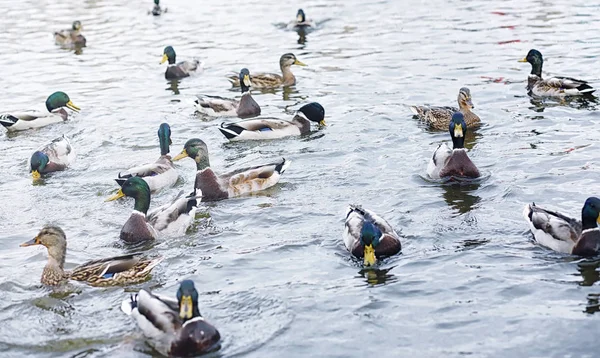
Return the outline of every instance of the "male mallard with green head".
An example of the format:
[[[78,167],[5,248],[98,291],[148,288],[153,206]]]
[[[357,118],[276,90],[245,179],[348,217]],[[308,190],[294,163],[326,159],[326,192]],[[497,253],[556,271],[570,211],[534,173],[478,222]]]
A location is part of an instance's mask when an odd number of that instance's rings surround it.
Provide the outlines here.
[[[371,211],[355,205],[350,205],[346,213],[345,228],[343,235],[344,244],[349,252],[353,255],[358,258],[364,259],[364,266],[373,266],[378,259],[398,254],[401,250],[401,243],[398,235],[386,220]]]
[[[306,17],[305,13],[302,9],[298,9],[296,17],[296,19],[287,24],[287,29],[292,30],[307,30],[315,26],[314,22]]]
[[[535,203],[526,205],[523,214],[525,219],[528,223],[536,242],[555,251],[570,254],[581,256],[596,256],[600,251],[600,228],[597,227],[600,222],[600,199],[593,197],[589,197],[585,202],[581,212],[581,221],[566,216],[557,212],[552,211],[536,206]]]
[[[260,73],[249,76],[253,88],[259,89],[262,88],[275,88],[281,86],[291,86],[296,84],[296,79],[291,70],[292,65],[306,66],[307,65],[297,59],[295,55],[291,53],[286,53],[280,57],[280,68],[282,72],[282,75],[271,73]],[[240,80],[238,76],[232,76],[228,78],[234,87],[240,86]]]
[[[252,84],[250,80],[250,74],[248,69],[244,68],[240,71],[239,78],[241,85],[242,96],[240,100],[226,98],[215,96],[198,96],[198,98],[195,102],[197,111],[209,116],[236,116],[240,118],[249,118],[257,116],[261,114],[261,109],[260,107],[253,98],[250,93],[250,88]]]
[[[152,293],[143,289],[122,302],[121,308],[124,313],[134,318],[136,322],[146,337],[150,339],[149,343],[159,352],[166,356],[184,357],[200,355],[220,349],[220,334],[217,329],[203,318],[199,310],[198,293],[192,280],[182,280],[175,299]]]
[[[196,59],[192,61],[182,61],[176,64],[176,55],[175,51],[172,46],[168,46],[164,48],[164,49],[162,58],[160,64],[162,64],[168,61],[168,66],[165,73],[165,78],[169,80],[175,79],[179,79],[187,77],[191,75],[202,71],[202,65],[200,61]]]
[[[48,251],[48,261],[43,271],[41,279],[42,284],[53,286],[59,285],[68,280],[82,281],[94,286],[105,286],[131,284],[147,280],[152,270],[162,259],[158,258],[146,258],[137,253],[90,261],[78,266],[69,272],[64,271],[64,266],[67,247],[66,235],[59,226],[45,226],[35,238],[20,245],[21,247],[36,245],[41,245],[46,247]]]
[[[200,139],[195,138],[187,141],[182,152],[173,159],[175,161],[188,157],[192,158],[196,163],[197,171],[195,183],[195,188],[201,191],[202,201],[215,201],[257,192],[271,187],[278,183],[281,176],[291,163],[290,161],[283,158],[280,162],[248,168],[241,169],[225,174],[218,176],[210,167],[207,145]]]
[[[160,0],[153,0],[154,4],[153,8],[148,12],[150,13],[154,16],[159,16],[163,13],[166,13],[168,9],[166,8],[161,8],[160,3],[159,5]]]
[[[560,97],[570,96],[589,95],[596,90],[585,81],[567,77],[554,76],[543,80],[542,76],[543,57],[541,53],[535,49],[531,49],[525,58],[518,62],[527,62],[531,64],[532,70],[528,78],[527,90],[532,94],[537,96]]]
[[[410,106],[411,111],[423,121],[427,123],[431,128],[441,130],[446,130],[455,112],[462,112],[466,123],[470,128],[480,123],[480,118],[470,110],[474,108],[470,91],[468,88],[464,87],[459,90],[458,99],[457,97],[459,108],[448,106],[444,107],[424,106]]]
[[[56,44],[60,45],[64,47],[78,46],[82,47],[86,45],[86,38],[81,34],[82,26],[80,21],[74,21],[72,25],[71,29],[68,29],[55,32],[54,36]]]
[[[68,138],[64,135],[55,139],[50,143],[44,145],[34,152],[31,157],[28,165],[34,181],[39,180],[42,174],[64,170],[75,161],[76,154]]]
[[[0,114],[0,122],[9,132],[16,131],[20,131],[35,128],[39,128],[47,125],[66,121],[68,118],[68,113],[62,108],[65,107],[77,112],[81,109],[74,105],[67,94],[59,91],[52,94],[48,97],[45,103],[47,111],[33,110],[13,111]]]

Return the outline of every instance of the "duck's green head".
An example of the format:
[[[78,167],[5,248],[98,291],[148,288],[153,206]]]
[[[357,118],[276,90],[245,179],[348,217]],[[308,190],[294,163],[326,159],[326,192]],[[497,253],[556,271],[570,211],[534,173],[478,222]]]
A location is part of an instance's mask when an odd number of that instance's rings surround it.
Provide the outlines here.
[[[296,19],[297,23],[302,23],[306,21],[306,19],[304,11],[302,9],[298,9],[297,15]]]
[[[363,224],[361,231],[360,241],[364,248],[364,266],[372,266],[376,263],[375,248],[378,246],[382,233],[375,225],[373,222],[366,220]]]
[[[582,209],[582,218],[583,230],[596,228],[600,222],[600,199],[596,197],[589,197],[586,201]]]
[[[249,87],[253,86],[252,85],[250,78],[250,74],[248,69],[246,68],[242,68],[239,74],[239,79],[242,93],[249,91]]]
[[[158,134],[161,152],[162,157],[163,156],[168,154],[170,150],[170,147],[168,147],[172,144],[171,137],[171,133],[170,126],[166,123],[162,123],[159,127]]]
[[[79,111],[80,108],[73,104],[70,99],[68,95],[63,92],[59,91],[55,92],[48,97],[46,101],[46,107],[49,112],[51,112],[62,107],[66,107],[74,111]]]
[[[186,321],[195,317],[201,316],[199,311],[198,304],[198,293],[192,280],[185,280],[181,282],[181,283],[176,296],[179,303],[179,311],[180,318]]]
[[[154,4],[159,5],[159,0],[154,0]]]
[[[323,107],[317,102],[312,102],[302,107],[297,111],[303,113],[306,118],[311,121],[319,123],[319,125],[325,126],[326,124],[324,119],[325,111]]]
[[[164,64],[167,60],[169,64],[175,64],[176,60],[176,55],[175,51],[172,46],[168,46],[164,48],[163,55],[160,64]]]
[[[471,94],[469,89],[465,87],[464,87],[459,90],[458,101],[460,108],[462,108],[473,109],[474,107],[472,100]]]
[[[532,66],[532,70],[531,74],[533,74],[541,77],[541,72],[543,64],[543,59],[542,54],[538,51],[534,49],[531,49],[525,58],[518,61],[519,62],[529,62]]]
[[[189,140],[185,143],[184,147],[180,154],[173,158],[173,161],[177,161],[184,158],[189,157],[195,160],[197,164],[197,169],[200,170],[210,166],[208,154],[208,149],[206,143],[201,140],[202,139],[194,138]]]
[[[135,198],[135,204],[134,209],[145,214],[146,214],[149,208],[150,200],[150,189],[146,181],[139,177],[131,177],[126,180],[118,179],[116,181],[121,187],[117,193],[105,200],[108,201],[113,201],[125,196]]]
[[[306,66],[308,66],[296,58],[296,56],[292,53],[287,53],[283,55],[282,55],[280,59],[280,66],[283,70],[284,67],[289,67],[293,65]]]
[[[456,111],[453,115],[449,125],[449,130],[453,143],[453,149],[457,149],[464,148],[464,142],[467,131],[467,126],[462,113]]]
[[[77,31],[83,30],[82,29],[82,25],[80,21],[74,21],[72,25],[72,30]]]
[[[41,174],[45,169],[49,162],[49,157],[44,153],[39,151],[33,152],[30,162],[30,172],[32,173],[32,177],[34,181],[41,179]]]

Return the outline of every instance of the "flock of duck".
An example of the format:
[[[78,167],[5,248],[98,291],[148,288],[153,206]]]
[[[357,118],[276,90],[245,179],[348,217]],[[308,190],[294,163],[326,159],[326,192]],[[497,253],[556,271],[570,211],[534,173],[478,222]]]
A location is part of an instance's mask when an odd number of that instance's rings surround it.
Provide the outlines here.
[[[188,140],[179,154],[170,157],[171,129],[167,123],[162,123],[158,129],[160,156],[155,162],[131,168],[118,173],[116,180],[120,188],[107,202],[130,196],[134,201],[134,209],[120,231],[120,239],[131,245],[158,239],[158,235],[184,235],[194,220],[199,202],[216,201],[249,194],[275,186],[292,162],[284,158],[271,163],[219,174],[211,169],[207,144],[197,137]],[[313,122],[318,129],[325,126],[325,109],[315,101],[302,106],[291,119],[252,118],[260,115],[261,107],[252,97],[250,88],[275,88],[297,84],[290,66],[306,66],[293,53],[282,54],[279,63],[282,74],[264,73],[251,74],[247,67],[229,79],[233,86],[240,87],[240,99],[203,95],[195,101],[196,110],[206,117],[240,117],[241,121],[221,124],[217,129],[230,141],[265,140],[310,134]],[[199,313],[198,294],[193,281],[183,279],[174,299],[142,290],[123,301],[121,309],[133,317],[154,347],[163,354],[174,356],[190,356],[212,351],[220,348],[220,333]],[[149,257],[141,252],[87,262],[68,272],[64,270],[67,247],[66,233],[59,227],[50,225],[44,227],[35,238],[20,246],[42,245],[48,249],[48,260],[41,277],[42,284],[53,286],[60,285],[69,280],[82,281],[94,286],[127,285],[147,280],[153,268],[162,261],[162,257]],[[480,177],[480,171],[470,159],[464,146],[466,132],[482,122],[475,113],[470,90],[462,87],[458,94],[458,107],[410,106],[412,113],[434,130],[448,130],[453,147],[443,143],[435,150],[427,168],[427,173],[431,179],[450,181],[472,180]],[[537,242],[556,251],[583,256],[596,255],[600,250],[600,199],[593,197],[586,199],[581,214],[581,221],[532,204],[525,207],[524,216]],[[400,237],[386,220],[374,212],[357,205],[350,205],[346,214],[343,241],[348,251],[366,266],[372,266],[382,259],[400,253],[402,247]],[[0,114],[0,124],[9,131],[22,131],[68,121],[69,114],[65,109],[80,111],[65,92],[54,92],[45,101],[46,110],[14,111]],[[528,77],[527,90],[531,96],[542,97],[592,96],[594,89],[585,81],[564,77],[542,78],[543,57],[539,51],[532,49],[522,61],[530,63],[533,69]],[[33,180],[37,181],[49,173],[67,169],[75,158],[75,151],[67,137],[63,135],[42,146],[31,155],[28,165]],[[178,174],[174,162],[184,158],[191,158],[196,164],[196,180],[190,193],[179,192],[170,203],[150,210],[152,193],[171,187],[177,182]],[[197,60],[177,62],[174,48],[168,45],[164,49],[161,64],[169,62],[164,76],[168,79],[180,79],[202,72],[202,63]],[[67,48],[86,46],[81,23],[76,20],[70,29],[54,33],[56,43]],[[287,27],[305,33],[315,27],[301,9]],[[165,13],[158,0],[154,0],[154,8],[148,12],[157,17]]]

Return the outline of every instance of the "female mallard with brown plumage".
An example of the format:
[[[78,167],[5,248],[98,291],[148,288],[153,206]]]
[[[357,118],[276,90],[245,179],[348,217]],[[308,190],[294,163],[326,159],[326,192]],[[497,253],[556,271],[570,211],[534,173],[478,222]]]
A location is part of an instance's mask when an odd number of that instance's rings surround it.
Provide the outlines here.
[[[294,54],[290,53],[286,53],[280,57],[280,67],[282,75],[271,73],[260,73],[249,76],[252,83],[252,87],[257,89],[264,88],[275,88],[281,86],[291,86],[296,84],[296,79],[291,70],[292,65],[306,66],[305,64],[298,60]],[[231,76],[229,79],[233,86],[240,86],[240,80],[238,76]]]
[[[81,34],[82,26],[80,21],[74,21],[71,29],[62,30],[54,33],[55,43],[64,47],[80,46],[81,47],[86,45],[86,38]]]
[[[250,118],[260,115],[261,111],[260,107],[253,98],[250,93],[250,86],[252,86],[248,69],[244,68],[239,72],[239,78],[241,85],[242,96],[240,100],[213,96],[199,96],[195,103],[197,111],[210,116],[236,116],[240,118]]]
[[[411,111],[420,119],[428,124],[432,128],[440,130],[446,130],[455,112],[461,112],[463,115],[468,126],[472,127],[480,123],[480,118],[470,110],[474,108],[470,91],[468,88],[464,87],[459,90],[458,99],[459,108],[449,106],[445,107],[423,106],[410,106]]]
[[[566,216],[557,212],[552,211],[536,206],[535,203],[526,205],[523,212],[524,218],[528,223],[535,239],[538,243],[553,250],[558,252],[582,256],[596,256],[600,251],[600,228],[597,227],[600,222],[600,199],[595,197],[591,197],[586,200],[581,212],[581,221]]]
[[[532,70],[528,78],[527,90],[532,94],[537,96],[560,97],[570,96],[589,95],[596,90],[585,81],[567,77],[554,76],[543,80],[542,76],[543,57],[541,53],[535,49],[531,49],[525,58],[518,62],[528,62],[532,65]]]
[[[195,59],[192,61],[182,61],[176,64],[176,54],[172,46],[168,46],[164,48],[164,49],[162,58],[160,64],[162,64],[168,61],[168,66],[165,72],[165,78],[169,80],[175,79],[179,79],[187,77],[191,75],[202,71],[202,64],[199,60]]]
[[[243,195],[260,191],[271,187],[278,183],[281,176],[291,163],[290,161],[283,158],[280,162],[248,168],[241,169],[225,174],[218,176],[210,167],[207,145],[200,139],[195,138],[187,141],[182,152],[172,160],[176,161],[188,156],[196,161],[197,171],[195,182],[195,188],[201,191],[202,201],[215,201]]]
[[[45,226],[35,238],[20,245],[21,247],[36,245],[41,245],[46,247],[48,251],[48,260],[41,277],[42,284],[56,286],[68,280],[82,281],[94,286],[105,286],[131,284],[145,281],[149,277],[151,270],[163,259],[159,258],[146,258],[138,253],[90,261],[79,266],[70,271],[64,271],[64,266],[67,247],[66,235],[59,226]]]
[[[76,112],[81,109],[73,104],[67,94],[59,91],[51,94],[46,100],[45,105],[47,111],[35,110],[31,110],[13,111],[0,114],[0,123],[10,132],[43,127],[54,123],[65,122],[68,118],[68,112],[62,107],[66,107]]]
[[[345,228],[343,235],[344,243],[348,251],[358,258],[364,259],[364,266],[373,266],[378,259],[394,255],[401,251],[401,244],[399,236],[389,224],[388,222],[373,212],[356,205],[350,205],[346,213]]]
[[[193,221],[197,208],[197,197],[194,193],[189,196],[183,196],[183,191],[171,202],[155,209],[148,213],[150,205],[151,197],[149,186],[144,180],[138,177],[131,177],[122,183],[121,189],[114,195],[105,201],[113,201],[125,196],[134,198],[134,210],[123,226],[120,233],[120,239],[129,243],[135,243],[157,239],[157,232],[168,234],[184,234]]]
[[[465,123],[463,113],[457,112],[452,116],[452,120],[449,125],[449,130],[453,145],[453,150],[445,143],[440,144],[434,153],[427,169],[427,174],[433,179],[438,179],[448,177],[477,178],[481,175],[478,169],[468,156],[464,145],[464,141],[467,131],[467,124]]]
[[[176,299],[152,293],[143,289],[121,303],[121,308],[124,313],[134,318],[136,322],[146,337],[150,339],[149,343],[159,352],[166,356],[186,357],[199,355],[218,350],[220,346],[220,334],[217,329],[203,318],[199,310],[198,299],[199,295],[192,280],[182,280],[176,295]]]

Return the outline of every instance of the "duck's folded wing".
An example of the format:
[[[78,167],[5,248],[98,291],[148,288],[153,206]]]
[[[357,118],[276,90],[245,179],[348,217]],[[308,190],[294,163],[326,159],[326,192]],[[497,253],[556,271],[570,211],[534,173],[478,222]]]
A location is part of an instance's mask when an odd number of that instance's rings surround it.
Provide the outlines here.
[[[48,112],[44,112],[40,111],[31,110],[29,111],[18,111],[0,114],[0,119],[9,119],[11,118],[20,120],[25,121],[32,121],[38,119],[38,118],[50,115]],[[16,120],[13,121],[16,122]]]
[[[280,130],[288,127],[294,125],[291,122],[283,120],[266,118],[262,118],[260,119],[255,119],[226,124],[225,123],[221,124],[221,127],[231,129],[235,128],[250,131]]]
[[[153,332],[155,328],[162,332],[169,333],[174,333],[180,328],[182,324],[177,311],[172,309],[172,305],[168,304],[160,298],[145,290],[140,290],[136,298],[136,303],[139,314],[145,318],[144,324],[150,323],[152,327],[146,327],[142,326],[142,320],[138,319],[138,323],[144,332]]]
[[[394,230],[390,224],[384,219],[380,216],[374,212],[367,209],[361,209],[364,211],[365,215],[364,215],[366,219],[371,221],[384,233],[396,234]]]
[[[187,72],[196,71],[200,66],[200,61],[198,60],[194,60],[192,61],[183,61],[177,64],[178,67]]]
[[[567,94],[578,94],[591,93],[595,91],[594,88],[589,85],[588,82],[568,77],[554,76],[543,81],[542,80],[543,84],[551,88],[557,89]]]
[[[130,270],[135,266],[139,264],[143,261],[145,261],[149,264],[142,270],[145,272],[149,271],[157,265],[161,260],[161,258],[153,259],[145,259],[142,253],[135,253],[133,254],[124,255],[89,261],[82,264],[73,269],[73,273],[81,272],[85,270],[90,273],[93,273],[98,276],[108,278],[113,276],[118,273]]]
[[[237,100],[216,96],[203,95],[199,95],[196,101],[196,105],[203,108],[209,108],[217,112],[224,112],[228,111],[233,110],[237,107],[239,103]]]
[[[559,213],[538,207],[532,204],[527,215],[530,223],[534,228],[542,231],[550,235],[554,238],[558,240],[576,242],[580,236],[582,231],[582,225],[580,221],[563,215]]]
[[[162,157],[154,163],[147,164],[131,168],[118,174],[118,178],[127,178],[135,176],[140,177],[145,177],[152,176],[164,173],[169,170],[173,168],[171,164],[165,159],[164,161]]]
[[[192,202],[193,206],[196,206],[197,200],[200,196],[193,195],[189,196],[183,196],[184,191],[182,190],[172,202],[164,205],[155,209],[147,215],[147,221],[158,230],[162,230],[165,228],[171,223],[175,221],[183,214],[187,214],[190,210],[190,206],[188,203]]]
[[[275,174],[282,174],[289,165],[291,163],[283,158],[282,161],[275,163],[241,169],[226,174],[222,176],[222,179],[228,180],[230,185],[234,186],[255,180],[262,180],[270,178]]]

